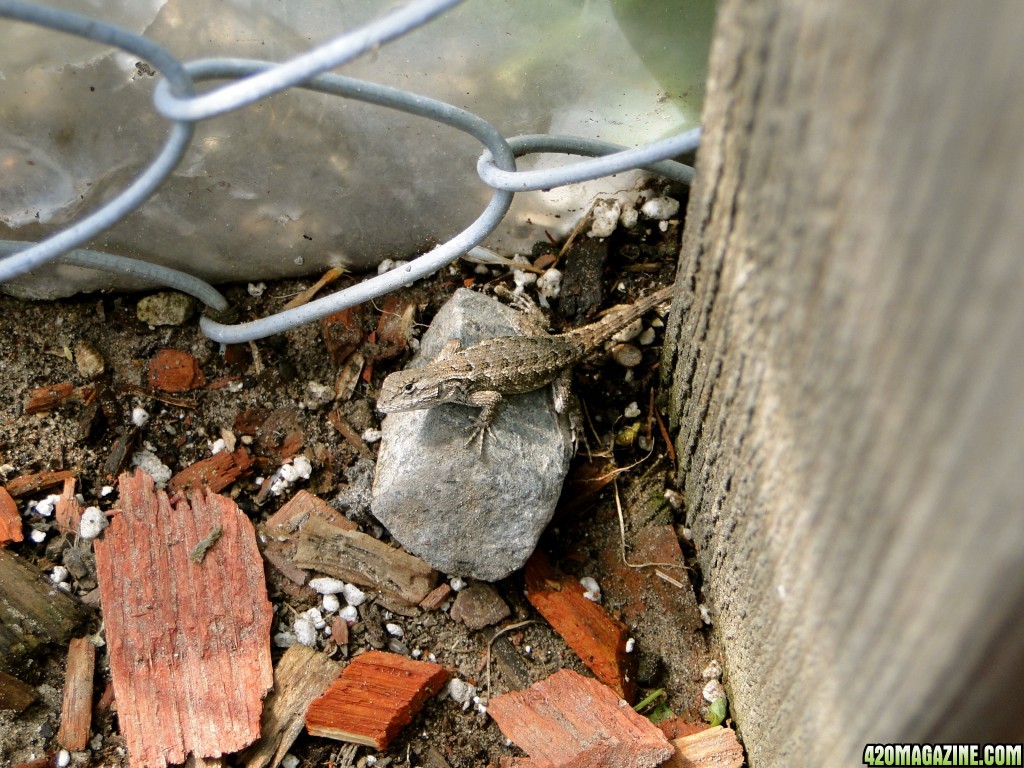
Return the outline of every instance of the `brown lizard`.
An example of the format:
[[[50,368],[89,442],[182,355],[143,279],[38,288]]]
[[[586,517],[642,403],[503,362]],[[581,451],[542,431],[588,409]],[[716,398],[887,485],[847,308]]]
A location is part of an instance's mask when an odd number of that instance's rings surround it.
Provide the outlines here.
[[[427,366],[394,372],[384,380],[377,402],[377,410],[385,414],[430,408],[443,403],[457,403],[482,409],[470,441],[490,431],[490,426],[504,395],[533,391],[552,382],[623,328],[675,294],[675,287],[667,286],[631,304],[615,308],[595,323],[555,335],[543,333],[487,339],[464,349],[457,339],[451,339]]]

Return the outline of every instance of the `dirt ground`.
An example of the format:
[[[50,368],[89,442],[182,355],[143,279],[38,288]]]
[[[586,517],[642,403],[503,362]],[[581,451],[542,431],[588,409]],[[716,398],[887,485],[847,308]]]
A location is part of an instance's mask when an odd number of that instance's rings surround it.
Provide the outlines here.
[[[117,494],[103,495],[117,463],[112,456],[119,432],[130,431],[132,409],[142,407],[150,418],[137,432],[132,450],[149,449],[175,472],[211,454],[211,443],[237,427],[243,414],[285,414],[302,434],[302,450],[314,466],[310,480],[297,483],[330,502],[346,492],[346,471],[360,455],[331,425],[326,415],[335,404],[359,433],[379,426],[373,399],[385,375],[403,365],[412,352],[374,364],[369,381],[360,380],[347,403],[324,402],[313,383],[333,388],[340,368],[326,353],[320,323],[309,324],[272,338],[224,350],[201,335],[195,316],[178,327],[148,327],[135,316],[140,295],[106,294],[49,303],[26,303],[0,295],[0,362],[6,394],[0,401],[0,483],[39,470],[74,469],[86,504],[109,508]],[[666,690],[661,707],[697,722],[701,715],[701,669],[718,656],[711,632],[699,615],[700,582],[683,526],[683,510],[664,498],[675,469],[656,422],[648,419],[651,391],[657,387],[660,332],[632,373],[606,357],[578,366],[574,383],[585,409],[588,427],[557,514],[539,545],[564,572],[595,578],[603,589],[603,607],[629,625],[640,657],[639,699],[654,689]],[[519,755],[487,715],[443,696],[434,697],[384,754],[302,734],[291,750],[301,766],[346,765],[465,767],[495,763],[501,755]],[[596,293],[606,307],[672,280],[682,226],[642,220],[632,231],[621,228],[600,246],[585,238],[557,264],[565,274],[556,328],[579,324],[594,316],[586,296]],[[46,653],[19,665],[15,673],[35,688],[40,699],[23,713],[0,712],[0,765],[13,765],[56,753],[66,647],[50,647]],[[485,657],[494,627],[473,632],[441,610],[403,617],[405,647],[428,653],[485,693]],[[531,682],[568,667],[589,675],[584,665],[526,601],[520,572],[495,585],[513,612],[507,623],[535,620],[508,635]],[[651,570],[624,567],[615,489],[623,508],[627,542],[650,521],[675,525],[690,568],[672,573],[679,586],[657,578]],[[103,407],[71,402],[44,414],[26,415],[24,405],[31,389],[59,383],[87,384],[75,361],[75,346],[87,341],[105,361]],[[416,302],[417,335],[458,286],[510,282],[508,267],[481,268],[461,261],[399,294]],[[225,384],[160,399],[146,392],[148,360],[164,348],[183,349],[197,358],[207,382]],[[31,511],[29,502],[44,498],[50,489],[20,502],[25,531],[45,532],[42,542],[26,540],[9,548],[49,574],[70,547],[88,546],[57,530],[52,519]],[[129,766],[113,710],[96,711],[89,750],[72,755],[72,765]],[[257,504],[255,479],[278,467],[271,449],[257,441],[252,452],[264,462],[226,491],[255,523],[263,521],[288,498],[288,494]],[[270,314],[313,280],[270,283],[259,297],[242,284],[224,289],[242,320]],[[274,633],[288,628],[291,616],[319,604],[319,596],[290,584],[267,564],[268,589],[275,608]],[[87,559],[87,574],[69,579],[70,592],[88,598],[96,587],[94,567]],[[347,657],[369,646],[365,614],[351,630]],[[99,649],[95,689],[97,701],[110,681],[104,647]],[[508,690],[516,684],[497,663],[492,671],[492,696]],[[633,467],[594,493],[586,481],[614,468]],[[367,532],[393,543],[365,511],[354,516]],[[630,444],[623,427],[639,420],[639,437]],[[102,633],[101,613],[96,606],[88,632]],[[643,415],[631,419],[623,414],[634,401]],[[377,309],[366,313],[367,331],[376,326]],[[555,249],[544,244],[535,249],[535,259]],[[561,314],[570,304],[581,310],[567,318]],[[275,663],[284,649],[273,647]]]

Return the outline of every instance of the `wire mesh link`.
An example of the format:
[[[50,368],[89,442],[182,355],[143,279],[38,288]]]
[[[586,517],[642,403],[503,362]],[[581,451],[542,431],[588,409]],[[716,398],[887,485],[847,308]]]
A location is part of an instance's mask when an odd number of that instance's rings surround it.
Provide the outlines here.
[[[697,128],[635,149],[571,136],[529,135],[506,140],[495,127],[475,114],[443,102],[387,86],[324,72],[419,27],[462,0],[419,0],[282,63],[227,58],[205,59],[184,64],[148,38],[74,13],[15,0],[0,0],[0,16],[115,46],[146,61],[164,76],[152,94],[156,110],[173,124],[162,149],[136,179],[110,201],[68,227],[38,243],[0,241],[0,282],[8,281],[54,260],[96,270],[142,278],[192,294],[217,313],[227,308],[227,300],[208,283],[183,271],[77,247],[115,224],[141,205],[177,167],[192,142],[195,122],[245,107],[273,93],[296,87],[360,101],[438,122],[474,137],[485,147],[476,167],[480,178],[495,191],[481,215],[459,234],[403,266],[307,304],[254,321],[231,325],[204,314],[199,327],[209,338],[222,343],[239,343],[267,337],[369,300],[435,272],[482,242],[502,222],[516,191],[546,189],[588,180],[639,167],[683,183],[691,183],[693,168],[667,159],[696,149],[701,129]],[[579,155],[594,158],[543,170],[517,171],[515,157],[538,152]],[[234,79],[234,82],[196,96],[194,81]]]

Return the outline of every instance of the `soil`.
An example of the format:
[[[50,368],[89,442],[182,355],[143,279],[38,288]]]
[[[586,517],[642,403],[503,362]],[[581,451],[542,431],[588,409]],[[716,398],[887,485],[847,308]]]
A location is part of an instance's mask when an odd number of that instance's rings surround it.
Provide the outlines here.
[[[0,483],[39,470],[74,469],[85,504],[110,508],[117,496],[103,490],[114,483],[112,455],[119,433],[131,432],[131,410],[141,406],[151,418],[137,433],[133,450],[150,449],[174,472],[210,455],[211,443],[228,431],[241,435],[240,416],[283,414],[299,429],[314,470],[309,480],[298,484],[330,502],[346,491],[346,471],[360,455],[330,424],[326,414],[335,404],[314,397],[311,381],[333,388],[339,367],[326,353],[320,323],[307,324],[281,335],[224,351],[201,335],[195,317],[178,327],[148,327],[135,317],[139,295],[104,294],[50,303],[26,303],[0,295],[0,363],[7,395],[0,401]],[[658,381],[660,333],[632,374],[606,357],[577,367],[575,386],[587,414],[588,431],[567,484],[561,507],[540,545],[560,568],[574,575],[594,577],[602,587],[604,608],[629,624],[640,655],[640,695],[663,687],[670,711],[696,721],[701,717],[701,670],[719,654],[697,611],[700,583],[693,568],[672,575],[680,583],[674,611],[647,605],[646,587],[623,577],[616,489],[627,521],[627,538],[650,520],[674,524],[690,566],[693,552],[685,538],[683,511],[664,500],[675,471],[656,422],[648,422],[650,396]],[[502,755],[519,755],[486,714],[442,696],[433,698],[384,754],[302,734],[290,750],[301,766],[358,764],[467,767],[495,763]],[[631,230],[620,229],[597,248],[586,238],[557,265],[565,272],[563,289],[573,296],[574,318],[555,317],[555,325],[576,324],[595,314],[585,298],[592,293],[606,307],[671,281],[679,248],[680,224],[643,221]],[[51,646],[47,653],[21,664],[14,672],[35,688],[40,699],[23,713],[0,712],[0,765],[13,765],[56,753],[66,648]],[[485,653],[494,628],[471,631],[441,610],[400,619],[406,630],[404,645],[435,657],[485,694]],[[513,611],[507,623],[535,621],[507,635],[532,682],[565,667],[589,674],[584,665],[526,601],[521,573],[495,585]],[[59,383],[90,384],[76,366],[74,349],[87,341],[105,360],[101,408],[74,401],[38,416],[24,413],[24,403],[33,388]],[[461,262],[399,293],[417,304],[417,335],[457,286],[510,282],[508,267],[482,268]],[[218,386],[158,399],[145,395],[148,360],[165,348],[189,351],[199,362],[207,381]],[[52,518],[35,514],[27,504],[55,491],[49,490],[20,501],[25,530],[45,531],[43,542],[23,541],[8,548],[48,573],[77,541],[57,531]],[[261,460],[256,472],[225,491],[258,524],[288,499],[288,494],[258,503],[255,475],[266,476],[281,464],[271,441],[256,440],[249,448]],[[340,410],[359,433],[380,426],[372,407],[380,381],[412,355],[405,349],[399,357],[377,361]],[[96,710],[90,750],[72,755],[72,765],[129,766],[113,712]],[[257,297],[242,284],[223,289],[242,320],[270,315],[313,280],[273,282]],[[310,589],[297,589],[268,565],[268,586],[276,617],[273,632],[288,628],[293,615],[320,603]],[[606,472],[611,465],[632,468],[594,494],[579,490],[584,477]],[[639,438],[613,447],[615,436],[636,419],[622,415],[634,401],[641,411]],[[369,646],[365,621],[353,626],[347,656]],[[71,593],[89,598],[96,586],[94,571],[69,583]],[[492,665],[492,696],[515,685],[499,664]],[[104,648],[99,649],[95,699],[109,684]],[[366,512],[356,516],[363,529],[393,544]],[[96,608],[89,632],[102,632],[100,611]],[[534,261],[556,250],[545,243],[535,250]],[[367,331],[377,325],[375,308],[364,316]],[[284,649],[273,648],[275,663]]]

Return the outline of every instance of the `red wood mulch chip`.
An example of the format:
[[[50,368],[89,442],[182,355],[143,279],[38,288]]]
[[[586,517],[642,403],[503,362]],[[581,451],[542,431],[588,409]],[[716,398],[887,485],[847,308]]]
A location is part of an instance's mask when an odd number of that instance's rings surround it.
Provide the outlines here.
[[[164,491],[155,491],[152,478],[139,470],[120,476],[120,511],[103,537],[94,544],[110,665],[121,729],[133,768],[157,768],[184,762],[190,752],[199,757],[215,757],[244,748],[258,737],[262,700],[273,681],[270,651],[271,606],[267,598],[263,567],[252,524],[231,500],[205,490],[172,504]],[[201,558],[193,557],[197,545],[219,528],[222,534]]]

